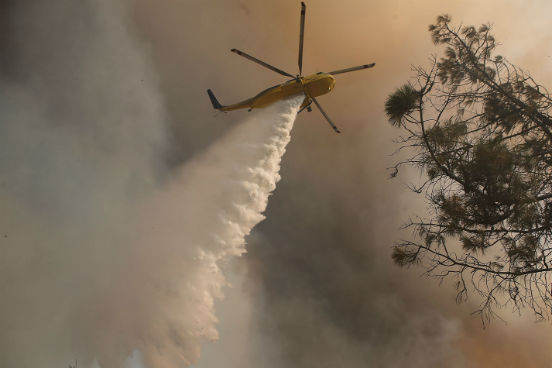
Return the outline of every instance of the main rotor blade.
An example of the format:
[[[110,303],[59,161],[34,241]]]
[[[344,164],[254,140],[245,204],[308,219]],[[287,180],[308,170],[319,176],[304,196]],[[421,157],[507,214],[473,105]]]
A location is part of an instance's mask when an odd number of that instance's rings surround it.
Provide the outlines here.
[[[374,67],[375,65],[375,63],[370,63],[372,64],[367,64],[359,66],[343,69],[338,70],[330,72],[328,73],[334,75],[339,74],[365,69]]]
[[[341,133],[339,129],[333,123],[329,117],[322,108],[318,102],[314,97],[310,97],[320,111],[326,119],[336,133]]]
[[[302,68],[303,50],[304,30],[305,24],[305,20],[306,6],[304,2],[301,2],[301,6],[300,25],[300,30],[299,51],[298,62],[299,70],[299,74],[301,77],[302,73]]]
[[[248,59],[265,67],[282,75],[287,76],[292,78],[296,77],[284,71],[264,62],[246,53],[241,51],[234,48],[235,49],[231,49],[231,52],[233,52]]]

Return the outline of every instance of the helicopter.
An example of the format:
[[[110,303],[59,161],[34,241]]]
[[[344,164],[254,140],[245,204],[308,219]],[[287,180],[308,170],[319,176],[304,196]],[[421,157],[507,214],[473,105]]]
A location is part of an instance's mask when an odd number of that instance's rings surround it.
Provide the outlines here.
[[[306,6],[304,2],[301,3],[299,46],[298,63],[299,69],[299,73],[295,76],[271,65],[235,48],[230,51],[284,76],[292,78],[284,83],[265,89],[252,98],[230,105],[223,105],[219,103],[211,89],[206,90],[210,99],[214,109],[224,112],[247,108],[250,111],[255,108],[260,108],[265,107],[275,102],[303,93],[305,97],[299,109],[298,114],[306,109],[310,113],[312,110],[311,105],[313,102],[336,133],[340,133],[340,131],[320,105],[316,98],[331,91],[334,87],[335,83],[334,75],[375,67],[375,63],[368,64],[326,72],[320,72],[306,76],[302,76],[303,50],[303,45],[305,25]]]

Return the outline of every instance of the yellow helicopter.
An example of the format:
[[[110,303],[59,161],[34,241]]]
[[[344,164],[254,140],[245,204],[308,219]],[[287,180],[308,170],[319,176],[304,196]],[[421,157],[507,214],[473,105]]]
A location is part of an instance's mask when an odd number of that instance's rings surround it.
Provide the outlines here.
[[[220,104],[211,90],[207,90],[209,97],[214,108],[221,111],[229,111],[248,108],[250,112],[253,108],[260,108],[265,107],[275,102],[304,92],[305,98],[300,107],[299,113],[305,109],[310,112],[312,110],[310,106],[313,102],[323,115],[336,133],[340,133],[339,130],[324,111],[315,97],[325,94],[332,90],[335,84],[335,75],[374,67],[375,63],[367,64],[359,66],[327,72],[320,72],[304,77],[302,72],[303,45],[305,22],[306,6],[304,2],[301,3],[300,28],[299,53],[298,62],[299,70],[299,74],[295,76],[260,60],[246,53],[236,49],[232,49],[231,51],[275,72],[285,76],[293,78],[284,83],[269,88],[246,100],[230,105],[225,106]]]

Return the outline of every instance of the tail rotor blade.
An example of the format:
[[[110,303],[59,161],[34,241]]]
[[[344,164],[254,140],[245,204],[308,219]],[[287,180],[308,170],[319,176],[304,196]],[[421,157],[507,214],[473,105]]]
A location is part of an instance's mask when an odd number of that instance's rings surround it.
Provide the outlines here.
[[[301,77],[302,73],[302,66],[303,52],[303,48],[304,32],[305,22],[306,6],[304,2],[301,2],[301,6],[300,25],[300,30],[299,51],[298,62],[299,70],[299,74]]]
[[[327,121],[336,133],[341,133],[339,129],[337,127],[331,120],[324,110],[322,108],[318,102],[314,97],[310,97],[320,111],[326,119]]]
[[[367,64],[359,66],[343,69],[338,70],[330,72],[328,73],[332,75],[333,75],[345,73],[355,71],[364,69],[371,68],[375,66],[375,63],[370,63],[372,64]]]
[[[267,63],[264,62],[246,53],[234,48],[235,49],[231,49],[231,52],[233,52],[262,66],[280,74],[289,77],[294,78],[296,77],[292,75]]]

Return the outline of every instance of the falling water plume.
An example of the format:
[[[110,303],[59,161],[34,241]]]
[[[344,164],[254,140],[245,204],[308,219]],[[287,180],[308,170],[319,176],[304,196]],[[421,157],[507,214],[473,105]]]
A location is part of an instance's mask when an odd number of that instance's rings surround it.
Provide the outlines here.
[[[175,367],[194,363],[199,358],[201,342],[218,338],[213,303],[222,296],[222,288],[227,284],[220,268],[231,256],[239,256],[245,252],[245,238],[256,224],[263,220],[269,196],[280,179],[279,173],[280,165],[302,97],[298,96],[252,113],[245,121],[182,167],[171,182],[141,208],[129,246],[129,256],[121,267],[116,283],[105,296],[105,308],[101,311],[104,333],[98,350],[104,352],[102,367],[116,366],[120,358],[119,351],[108,352],[124,343],[127,349],[140,349],[148,367]],[[105,339],[106,335],[114,340]]]

